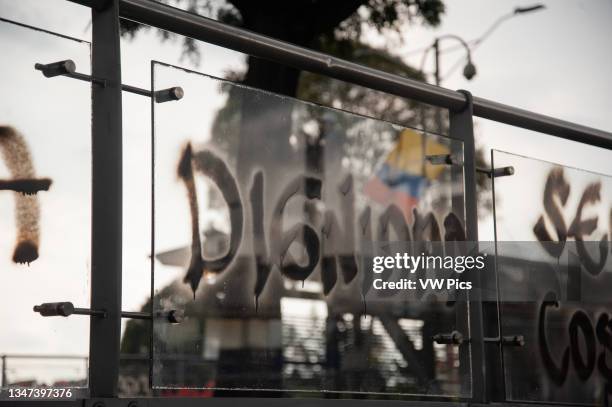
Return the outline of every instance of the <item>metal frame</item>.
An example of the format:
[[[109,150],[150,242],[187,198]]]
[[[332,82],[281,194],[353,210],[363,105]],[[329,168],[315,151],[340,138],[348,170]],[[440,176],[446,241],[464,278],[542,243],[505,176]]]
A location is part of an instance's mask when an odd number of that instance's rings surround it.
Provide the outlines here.
[[[119,20],[119,0],[108,0],[104,6],[92,7],[92,76],[103,79],[107,86],[92,85],[92,235],[91,310],[104,310],[106,314],[104,318],[90,318],[90,351],[89,384],[91,398],[106,397],[116,397],[119,367],[121,320],[122,265],[122,101]]]
[[[465,91],[454,91],[391,74],[225,24],[150,0],[68,0],[92,8],[92,77],[104,81],[104,87],[92,80],[92,136],[93,160],[91,310],[104,310],[105,316],[101,318],[91,317],[89,379],[90,399],[82,401],[46,402],[27,402],[23,405],[80,405],[101,407],[126,406],[206,405],[225,407],[237,401],[229,399],[117,399],[121,313],[122,243],[122,145],[121,74],[119,20],[124,18],[248,54],[370,88],[447,109],[450,113],[450,136],[464,142],[465,215],[468,241],[478,242],[476,196],[476,177],[473,120],[476,116],[586,144],[612,149],[612,133],[602,131],[475,97]],[[489,403],[482,302],[471,298],[469,304],[470,338],[472,349],[472,398],[466,402]],[[317,404],[339,406],[360,403],[375,407],[391,403],[409,405],[447,405],[458,400],[406,402],[364,400],[260,399],[241,399],[255,406],[278,406],[290,403],[297,406]]]
[[[475,159],[476,155],[473,122],[473,96],[467,91],[462,90],[457,93],[464,95],[466,102],[461,110],[450,110],[449,118],[450,126],[449,133],[450,137],[459,139],[463,141],[463,149],[464,195],[466,240],[470,242],[478,242],[477,186],[476,177],[476,166]],[[485,401],[487,379],[484,355],[482,301],[471,294],[468,300],[468,322],[470,341],[471,359],[470,363],[472,375],[471,374],[472,401]],[[469,278],[473,288],[472,293],[477,293],[481,285],[479,281],[474,278],[474,274],[470,273]]]

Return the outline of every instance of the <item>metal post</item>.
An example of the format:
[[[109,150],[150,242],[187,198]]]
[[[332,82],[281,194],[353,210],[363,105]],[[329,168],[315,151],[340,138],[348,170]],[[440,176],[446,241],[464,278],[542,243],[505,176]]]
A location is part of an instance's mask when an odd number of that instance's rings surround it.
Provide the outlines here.
[[[2,355],[1,357],[2,365],[0,384],[0,389],[1,389],[8,385],[8,383],[6,377],[6,355]]]
[[[449,112],[450,120],[450,137],[463,141],[464,153],[464,169],[465,223],[467,242],[478,243],[477,185],[476,176],[476,156],[473,123],[473,109],[472,96],[469,92],[461,90],[467,100],[465,106],[462,110]],[[472,381],[472,399],[476,402],[484,402],[486,398],[487,380],[484,355],[484,343],[482,303],[478,297],[471,294],[468,301],[469,311],[469,331],[471,353]],[[472,293],[478,293],[480,286],[479,276],[471,274],[467,277],[472,281]]]
[[[435,85],[440,87],[440,57],[439,40],[437,37],[433,45],[434,52],[435,72],[434,71]],[[438,134],[444,134],[444,129],[442,116],[442,112],[440,107],[435,107],[435,114],[437,130]]]
[[[105,80],[105,86],[92,84],[92,236],[91,309],[104,310],[106,314],[104,318],[90,318],[90,350],[89,379],[90,397],[96,398],[117,396],[121,318],[122,246],[122,115],[120,57],[119,0],[109,0],[104,2],[98,2],[98,7],[92,7],[92,76]]]
[[[440,56],[439,43],[439,39],[436,38],[436,39],[433,45],[434,50],[435,72],[434,77],[435,75],[435,82],[436,86],[440,86]]]

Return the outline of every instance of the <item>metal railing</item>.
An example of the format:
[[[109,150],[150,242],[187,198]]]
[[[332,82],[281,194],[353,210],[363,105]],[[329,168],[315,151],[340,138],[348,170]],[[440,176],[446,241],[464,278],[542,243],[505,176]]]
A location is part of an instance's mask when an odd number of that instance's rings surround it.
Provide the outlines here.
[[[468,241],[478,241],[477,222],[475,148],[474,141],[473,116],[480,117],[582,143],[612,150],[612,133],[599,130],[472,96],[469,92],[449,90],[371,68],[219,22],[150,0],[68,0],[92,8],[92,76],[103,81],[103,86],[92,85],[93,193],[91,295],[90,310],[104,310],[104,317],[92,316],[90,328],[89,381],[91,400],[86,400],[86,405],[104,406],[125,405],[137,406],[137,400],[116,399],[120,360],[122,256],[122,97],[119,21],[124,18],[251,55],[380,91],[447,109],[450,114],[450,137],[464,142],[465,221]],[[485,340],[483,332],[483,303],[474,299],[469,302],[469,320],[472,374],[472,397],[463,402],[489,402],[488,362],[485,357]],[[201,405],[203,401],[185,399],[179,400],[147,399],[145,405]],[[249,399],[249,403],[257,405],[285,405],[289,401]],[[347,400],[320,400],[326,404],[346,404],[355,402]],[[223,405],[234,401],[219,399],[205,403]],[[366,401],[372,405],[386,405],[389,401]],[[473,280],[473,287],[477,288],[480,282]],[[298,405],[306,400],[294,400]]]

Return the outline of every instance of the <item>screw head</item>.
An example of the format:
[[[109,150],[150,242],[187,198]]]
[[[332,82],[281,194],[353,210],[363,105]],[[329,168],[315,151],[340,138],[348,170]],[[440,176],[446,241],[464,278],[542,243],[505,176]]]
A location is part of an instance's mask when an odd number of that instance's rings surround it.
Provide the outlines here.
[[[175,87],[173,88],[172,89],[172,95],[174,100],[179,100],[183,98],[184,96],[184,91],[182,87]]]
[[[76,65],[74,61],[70,60],[65,60],[67,61],[63,61],[63,69],[64,69],[66,73],[74,73],[76,70]]]

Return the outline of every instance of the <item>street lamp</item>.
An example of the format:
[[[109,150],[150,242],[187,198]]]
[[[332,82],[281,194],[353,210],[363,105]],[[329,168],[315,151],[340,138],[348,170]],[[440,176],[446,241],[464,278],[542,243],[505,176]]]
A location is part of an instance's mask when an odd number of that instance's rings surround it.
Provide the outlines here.
[[[445,52],[454,50],[458,47],[465,47],[466,55],[466,64],[463,70],[463,74],[466,79],[470,80],[476,75],[477,71],[475,66],[472,61],[471,51],[478,46],[492,34],[502,23],[515,16],[529,13],[546,8],[543,4],[535,4],[535,5],[524,7],[517,7],[510,13],[500,16],[482,35],[468,43],[459,36],[452,34],[447,34],[436,37],[433,44],[425,49],[420,69],[422,73],[428,55],[431,50],[434,50],[435,66],[434,76],[436,85],[439,86],[441,82],[440,73],[440,54]],[[439,42],[445,39],[453,39],[461,43],[455,47],[440,50]]]
[[[472,61],[471,55],[471,51],[470,47],[465,40],[458,36],[453,34],[446,34],[440,36],[436,38],[432,46],[434,51],[435,59],[435,82],[438,87],[440,84],[440,49],[439,44],[441,40],[448,39],[454,39],[460,42],[461,45],[465,48],[466,54],[466,64],[463,71],[465,79],[471,80],[476,74],[476,68]]]

